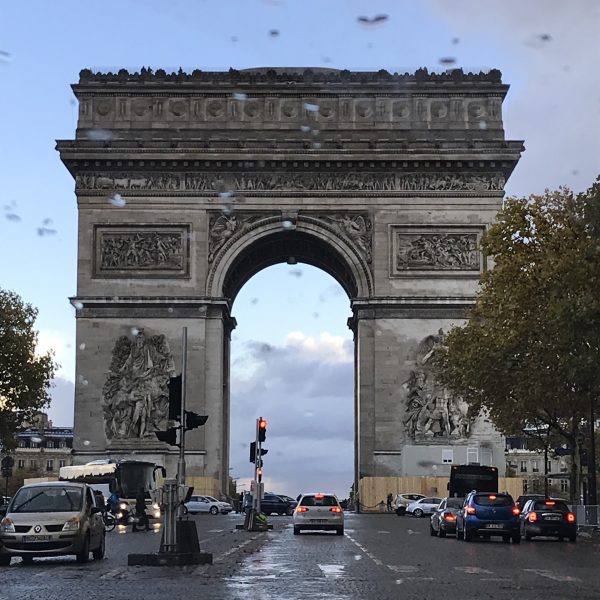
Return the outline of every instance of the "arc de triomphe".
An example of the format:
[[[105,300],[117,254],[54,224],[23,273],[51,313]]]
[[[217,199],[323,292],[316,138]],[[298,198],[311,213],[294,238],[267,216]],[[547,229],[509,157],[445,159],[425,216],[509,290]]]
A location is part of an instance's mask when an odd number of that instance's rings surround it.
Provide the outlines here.
[[[508,89],[498,71],[468,75],[459,70],[441,74],[338,71],[331,69],[256,69],[222,72],[168,73],[143,69],[138,73],[95,73],[84,69],[73,89],[80,103],[76,139],[58,141],[61,159],[75,179],[79,218],[77,295],[72,300],[77,318],[74,460],[79,463],[101,458],[146,457],[175,472],[177,450],[156,440],[153,430],[166,428],[167,378],[181,370],[181,331],[188,327],[187,409],[210,416],[208,425],[186,434],[188,476],[214,477],[216,489],[227,489],[229,443],[229,343],[235,321],[230,313],[234,298],[246,281],[263,268],[291,259],[323,268],[341,284],[351,301],[355,351],[356,478],[396,475],[425,475],[452,462],[489,461],[504,469],[503,441],[482,418],[469,422],[464,404],[436,385],[427,362],[432,350],[450,326],[464,320],[464,309],[472,303],[486,259],[478,250],[478,240],[501,206],[504,185],[521,155],[522,141],[505,141],[501,106]]]

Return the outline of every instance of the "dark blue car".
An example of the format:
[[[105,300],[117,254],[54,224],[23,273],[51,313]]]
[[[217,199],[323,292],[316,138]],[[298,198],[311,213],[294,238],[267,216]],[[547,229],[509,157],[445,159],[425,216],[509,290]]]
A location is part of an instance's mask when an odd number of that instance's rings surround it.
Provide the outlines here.
[[[516,544],[520,543],[521,538],[519,517],[520,511],[515,505],[513,498],[507,493],[472,492],[467,495],[462,510],[457,514],[456,531],[457,540],[471,541],[479,537],[487,539],[493,536],[500,536],[507,543],[511,541]]]

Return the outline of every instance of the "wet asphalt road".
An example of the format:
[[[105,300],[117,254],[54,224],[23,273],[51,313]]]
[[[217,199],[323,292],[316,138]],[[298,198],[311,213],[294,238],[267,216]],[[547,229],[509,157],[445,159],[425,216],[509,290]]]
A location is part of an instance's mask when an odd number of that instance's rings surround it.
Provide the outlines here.
[[[14,558],[11,567],[0,569],[0,600],[106,599],[149,600],[156,598],[201,598],[205,600],[313,600],[317,598],[336,600],[507,598],[554,600],[600,598],[600,542],[595,538],[582,538],[575,544],[550,540],[505,544],[498,540],[469,543],[429,536],[428,520],[390,515],[362,515],[346,514],[346,534],[342,538],[331,533],[308,532],[293,536],[290,517],[270,517],[274,529],[267,533],[253,533],[235,530],[235,524],[243,521],[239,515],[195,516],[202,550],[214,553],[214,565],[182,567],[127,567],[127,554],[157,551],[160,540],[159,533],[109,533],[107,539],[107,557],[79,566],[72,557],[36,560],[29,566]]]

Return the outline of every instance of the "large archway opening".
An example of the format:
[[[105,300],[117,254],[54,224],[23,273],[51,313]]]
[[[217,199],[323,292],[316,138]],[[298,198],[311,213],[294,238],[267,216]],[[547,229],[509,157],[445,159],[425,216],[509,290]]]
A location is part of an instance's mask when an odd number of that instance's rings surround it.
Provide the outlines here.
[[[293,264],[279,264],[265,268],[250,278],[236,294],[232,311],[238,323],[231,342],[230,475],[236,483],[238,491],[249,490],[253,469],[248,456],[249,442],[254,439],[255,418],[262,416],[268,420],[267,448],[269,452],[264,459],[265,490],[294,497],[304,491],[322,489],[335,492],[340,498],[347,498],[354,479],[354,342],[345,322],[351,313],[348,294],[334,278],[322,270],[306,263],[294,262],[302,249],[294,246]]]

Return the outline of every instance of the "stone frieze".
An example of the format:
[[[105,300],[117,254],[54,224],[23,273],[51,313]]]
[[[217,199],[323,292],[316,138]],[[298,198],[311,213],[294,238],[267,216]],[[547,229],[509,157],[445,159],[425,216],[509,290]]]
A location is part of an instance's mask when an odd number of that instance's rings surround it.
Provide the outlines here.
[[[232,173],[225,176],[214,173],[202,173],[186,174],[154,172],[150,174],[102,174],[90,173],[77,175],[76,182],[78,191],[86,190],[99,191],[125,190],[134,193],[142,191],[157,191],[180,192],[192,191],[211,194],[222,190],[225,184],[229,187],[229,191],[249,194],[274,191],[289,192],[437,192],[470,192],[503,191],[506,178],[499,172],[478,174],[412,173],[393,174],[385,173],[278,173]]]
[[[397,271],[414,269],[425,270],[479,271],[481,258],[477,248],[478,242],[476,233],[418,233],[414,234],[406,233],[398,233],[396,244],[397,251],[395,258]]]

